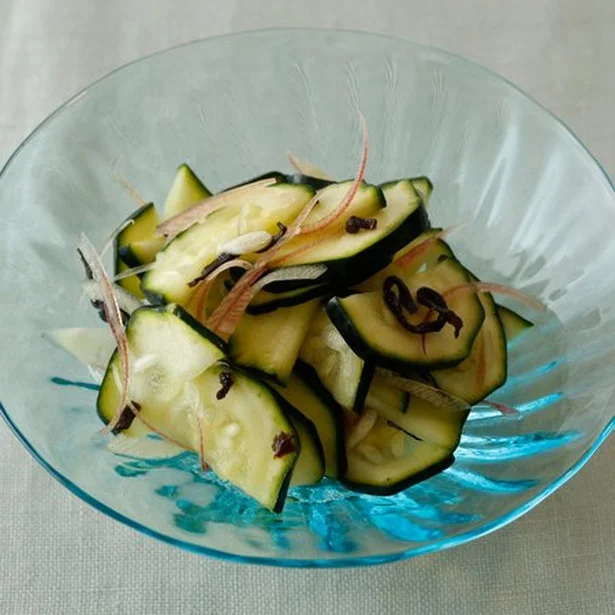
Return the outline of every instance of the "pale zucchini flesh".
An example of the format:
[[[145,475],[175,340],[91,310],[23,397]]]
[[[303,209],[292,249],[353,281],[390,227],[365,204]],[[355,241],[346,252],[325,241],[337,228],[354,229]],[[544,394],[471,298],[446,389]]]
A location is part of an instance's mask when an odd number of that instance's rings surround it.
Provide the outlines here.
[[[377,365],[410,374],[427,369],[435,369],[457,365],[469,355],[474,341],[484,320],[484,310],[475,290],[470,284],[471,279],[465,269],[458,262],[447,258],[431,270],[417,274],[405,280],[413,297],[420,287],[426,286],[442,294],[448,290],[459,286],[463,287],[447,299],[447,304],[464,322],[457,338],[453,326],[447,325],[441,331],[423,336],[406,330],[396,319],[384,302],[382,291],[355,294],[344,298],[335,297],[326,304],[326,312],[346,342],[358,356]],[[409,319],[417,324],[426,318],[427,308],[422,307]]]
[[[195,291],[187,285],[201,273],[203,268],[216,259],[225,243],[239,235],[261,230],[274,234],[278,231],[277,222],[289,225],[315,193],[310,187],[302,185],[277,184],[235,194],[223,208],[207,216],[202,222],[194,224],[167,244],[157,255],[154,268],[146,273],[142,282],[142,288],[153,303],[174,302],[185,306]]]
[[[322,383],[340,405],[346,408],[361,411],[373,372],[373,368],[353,352],[328,317],[324,310],[319,310],[313,320],[309,331],[299,353],[300,358],[306,363],[313,367]]]
[[[171,218],[211,196],[210,192],[187,164],[182,164],[178,168],[171,187],[164,204],[164,218],[167,219]]]
[[[359,491],[379,495],[390,495],[403,490],[442,471],[454,461],[450,450],[430,443],[418,440],[389,424],[385,419],[379,418],[367,437],[348,453],[348,468],[343,481],[349,488]]]
[[[260,381],[227,365],[218,363],[209,368],[193,381],[201,404],[197,428],[201,430],[201,441],[204,461],[213,469],[220,478],[227,480],[255,499],[266,508],[275,512],[281,511],[297,460],[300,454],[301,442],[287,414],[273,392]],[[275,456],[275,441],[281,434],[292,439],[294,449],[281,456]],[[221,400],[215,396],[220,387],[220,376],[223,371],[232,374],[233,383],[227,393]]]
[[[430,224],[420,199],[414,190],[410,182],[406,180],[389,187],[381,192],[387,206],[368,216],[376,221],[376,228],[372,230],[363,230],[355,234],[348,233],[341,229],[326,240],[305,251],[299,252],[291,256],[291,252],[314,241],[314,238],[307,237],[291,242],[281,250],[280,255],[289,256],[282,266],[291,266],[303,264],[326,264],[328,271],[321,281],[330,283],[335,287],[358,284],[388,264],[396,251],[423,232]]]
[[[164,308],[145,307],[134,311],[126,328],[130,360],[129,400],[140,405],[142,415],[148,423],[186,448],[196,450],[197,445],[191,417],[200,404],[192,385],[193,379],[215,362],[225,357],[225,344],[178,307],[171,305]],[[115,415],[120,398],[121,365],[117,350],[112,357],[102,382],[97,401],[98,412],[103,422],[109,422]],[[138,436],[147,431],[139,420],[134,420],[124,434]]]
[[[125,221],[126,226],[117,235],[114,241],[114,253],[115,273],[120,274],[133,267],[152,261],[164,242],[162,237],[157,236],[156,229],[160,221],[154,203],[149,203],[134,211]],[[144,296],[140,286],[140,278],[136,276],[131,276],[118,281],[119,285],[139,298]],[[134,244],[136,253],[131,249]]]
[[[485,319],[473,344],[469,356],[456,366],[448,369],[431,371],[431,377],[440,388],[472,405],[482,400],[498,388],[507,380],[507,361],[506,336],[498,313],[497,306],[490,293],[479,293],[479,297],[485,313]]]
[[[305,416],[314,424],[323,448],[326,475],[335,478],[345,473],[346,467],[346,459],[343,416],[343,409],[321,383],[314,369],[299,360],[285,387],[274,385],[276,390],[284,399]]]
[[[281,308],[273,312],[256,316],[245,314],[240,321],[235,332],[229,341],[229,354],[237,364],[257,370],[261,374],[282,384],[287,382],[309,329],[313,318],[320,305],[318,299],[293,307]]]

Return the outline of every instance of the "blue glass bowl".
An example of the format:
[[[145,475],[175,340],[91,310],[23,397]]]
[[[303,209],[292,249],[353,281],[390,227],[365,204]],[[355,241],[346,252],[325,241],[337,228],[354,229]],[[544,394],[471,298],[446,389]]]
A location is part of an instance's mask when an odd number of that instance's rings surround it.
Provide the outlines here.
[[[19,147],[0,177],[2,303],[0,385],[3,417],[33,456],[67,488],[101,511],[140,531],[192,551],[236,561],[290,566],[349,566],[387,562],[448,548],[493,531],[524,514],[577,472],[614,429],[612,366],[615,362],[615,194],[609,179],[594,158],[563,124],[501,77],[452,55],[403,41],[362,33],[307,30],[277,30],[240,34],[196,42],[133,63],[99,81],[62,106]],[[340,177],[353,175],[360,139],[357,108],[366,115],[371,135],[370,182],[428,173],[436,185],[429,212],[436,224],[468,223],[452,240],[463,261],[484,279],[508,283],[542,299],[550,307],[532,332],[510,346],[509,380],[492,398],[518,410],[518,416],[506,416],[483,404],[473,409],[454,465],[442,474],[388,499],[351,493],[332,482],[293,490],[283,515],[273,516],[210,474],[202,475],[192,454],[145,460],[117,457],[106,451],[94,410],[95,390],[86,369],[41,338],[45,328],[96,325],[96,317],[80,297],[80,273],[73,249],[83,229],[99,244],[134,205],[113,179],[114,167],[147,197],[161,203],[178,163],[188,161],[214,190],[274,168],[285,168],[288,148]]]

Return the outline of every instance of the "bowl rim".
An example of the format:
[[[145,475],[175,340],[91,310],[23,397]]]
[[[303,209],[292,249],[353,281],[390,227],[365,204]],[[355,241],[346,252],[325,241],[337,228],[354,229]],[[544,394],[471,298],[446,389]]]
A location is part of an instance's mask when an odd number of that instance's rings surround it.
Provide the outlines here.
[[[474,529],[419,547],[411,548],[392,554],[350,557],[301,559],[282,557],[266,557],[234,554],[175,538],[157,531],[115,510],[94,497],[52,466],[29,441],[11,417],[8,410],[0,399],[0,414],[17,439],[43,468],[72,493],[98,511],[121,523],[146,535],[190,552],[232,562],[283,567],[310,568],[333,568],[366,566],[400,561],[421,555],[441,551],[467,543],[507,525],[527,513],[563,485],[581,470],[615,429],[615,415],[576,462],[524,504]],[[245,30],[192,40],[139,57],[116,68],[98,78],[69,98],[43,119],[23,140],[8,158],[0,170],[0,181],[17,160],[22,151],[46,126],[94,88],[116,74],[131,66],[172,51],[217,40],[284,32],[327,33],[379,38],[436,54],[470,66],[505,84],[535,106],[563,129],[564,134],[587,155],[597,168],[615,196],[615,185],[603,165],[566,123],[535,99],[505,77],[487,67],[446,50],[399,37],[363,30],[298,27],[275,27],[271,28]]]

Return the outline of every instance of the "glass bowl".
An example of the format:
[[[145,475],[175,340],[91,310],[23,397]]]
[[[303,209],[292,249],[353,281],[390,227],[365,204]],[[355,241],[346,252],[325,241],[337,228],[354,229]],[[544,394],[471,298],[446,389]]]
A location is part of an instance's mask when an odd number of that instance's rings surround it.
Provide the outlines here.
[[[31,454],[66,487],[100,511],[151,536],[195,552],[237,561],[288,566],[349,566],[388,562],[456,546],[499,528],[531,509],[578,471],[612,431],[615,351],[615,198],[612,184],[595,159],[559,120],[499,76],[452,55],[404,41],[363,33],[309,30],[276,30],[244,33],[196,42],[143,59],[117,70],[67,102],[26,139],[7,164],[0,177],[2,299],[0,393],[4,418]],[[354,175],[360,142],[358,108],[367,118],[371,139],[367,178],[374,183],[398,177],[428,174],[436,184],[429,211],[435,224],[467,223],[451,240],[464,261],[485,280],[505,282],[542,299],[550,308],[532,331],[510,347],[509,380],[491,399],[517,409],[518,415],[503,415],[487,405],[477,405],[469,419],[452,468],[391,498],[351,493],[332,482],[292,491],[283,515],[272,515],[209,474],[200,474],[195,456],[188,453],[168,459],[136,460],[106,452],[94,406],[95,388],[85,368],[41,337],[46,328],[97,325],[96,316],[80,298],[80,272],[74,249],[82,229],[99,245],[134,205],[112,176],[115,168],[149,199],[161,203],[178,164],[185,160],[216,190],[272,169],[287,169],[286,152],[290,149],[342,178]]]

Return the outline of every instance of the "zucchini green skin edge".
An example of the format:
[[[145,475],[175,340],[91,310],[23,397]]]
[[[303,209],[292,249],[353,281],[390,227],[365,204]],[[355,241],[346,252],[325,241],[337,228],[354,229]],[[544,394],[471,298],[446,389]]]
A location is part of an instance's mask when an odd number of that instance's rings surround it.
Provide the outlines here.
[[[170,313],[177,317],[197,333],[205,338],[213,344],[226,355],[228,351],[227,343],[210,330],[205,327],[182,308],[178,305],[170,304],[166,306],[145,306],[136,311],[134,315],[142,311],[149,311],[161,313]],[[103,410],[100,405],[100,394],[97,400],[97,413],[99,417],[104,424],[108,424],[110,419],[105,416]],[[108,375],[109,370],[117,353],[116,349],[111,358],[107,369],[103,378],[103,383]],[[129,321],[127,326],[131,326]]]
[[[352,409],[353,412],[360,415],[363,411],[368,393],[375,371],[375,364],[366,361],[363,367]]]
[[[329,284],[338,285],[346,283],[351,271],[355,269],[355,262],[359,263],[356,267],[363,266],[360,262],[361,254],[366,253],[377,245],[382,244],[384,237],[368,249],[340,258],[330,260],[324,259],[321,263],[327,266],[327,270],[319,278],[310,280],[294,280],[273,282],[265,286],[266,291],[273,294],[283,293],[319,284]],[[387,207],[385,196],[379,187],[362,182],[346,216],[356,214],[363,216],[374,215]],[[332,194],[328,191],[324,190],[318,194],[325,195],[329,192],[328,196],[322,197],[331,204]],[[346,187],[341,182],[330,189]],[[243,271],[235,270],[235,275],[242,275]],[[367,198],[367,202],[360,203],[362,197]],[[371,262],[373,256],[366,261]],[[349,186],[352,182],[345,182]],[[310,261],[308,264],[317,264]],[[314,252],[318,252],[317,246]]]
[[[454,463],[455,459],[453,453],[450,456],[434,465],[411,476],[406,479],[387,486],[378,486],[359,483],[343,478],[341,480],[342,484],[351,490],[367,494],[383,496],[393,495],[421,482],[433,477],[447,469]]]
[[[412,185],[419,194],[424,202],[425,206],[427,206],[433,191],[433,184],[430,179],[426,176],[411,178]]]
[[[135,224],[128,226],[118,233],[113,243],[113,254],[114,272],[116,275],[131,267],[136,266],[141,263],[135,264],[130,258],[129,241],[126,237],[133,234],[139,219],[145,216],[152,216],[155,222],[153,230],[159,221],[154,204],[150,202],[140,207],[126,218],[122,224],[125,224],[130,221],[134,221]],[[119,279],[118,284],[130,292],[135,291],[133,280],[138,281],[139,278],[132,278]],[[129,256],[128,261],[123,257]]]
[[[481,293],[479,296],[485,312],[485,319],[474,342],[470,355],[455,368],[451,368],[453,372],[467,363],[473,368],[472,361],[476,360],[475,350],[483,355],[483,360],[487,359],[486,370],[492,373],[491,381],[480,389],[473,388],[474,369],[467,372],[463,388],[458,390],[452,390],[448,381],[449,370],[432,370],[431,375],[438,387],[464,400],[470,405],[476,404],[501,387],[507,381],[508,362],[507,358],[506,337],[497,306],[490,293]],[[484,335],[489,336],[486,341],[480,338]],[[484,345],[489,341],[490,347],[485,349]],[[491,337],[487,331],[488,326],[491,330]]]
[[[500,305],[497,305],[497,311],[501,321],[505,334],[506,338],[509,343],[516,338],[534,326],[532,322],[526,319],[510,309]]]
[[[293,406],[279,393],[271,387],[267,387],[272,394],[287,417],[295,430],[297,438],[299,441],[299,450],[295,467],[299,462],[303,449],[305,445],[301,443],[301,437],[297,428],[296,423],[300,424],[307,433],[309,437],[312,441],[317,455],[317,461],[318,466],[313,479],[314,483],[322,479],[325,473],[325,460],[323,447],[316,428],[312,421],[309,419]],[[293,483],[291,475],[289,484]]]
[[[344,475],[346,471],[347,465],[346,448],[342,407],[333,397],[330,392],[326,389],[320,380],[314,368],[299,359],[295,365],[294,370],[295,374],[309,387],[312,392],[322,403],[328,409],[336,427],[337,470],[339,475]]]
[[[163,209],[165,219],[169,219],[202,200],[211,197],[212,194],[188,164],[184,163],[178,167],[170,190],[165,201]]]
[[[274,299],[255,304],[250,304],[247,309],[247,313],[251,315],[256,315],[265,314],[274,311],[279,308],[292,307],[305,303],[313,299],[330,296],[334,294],[333,290],[327,285],[318,285],[313,288],[306,287],[304,291],[291,291],[285,295],[281,294]]]
[[[368,363],[371,363],[376,366],[390,369],[402,375],[415,375],[419,372],[425,369],[426,366],[418,365],[383,355],[375,351],[363,340],[361,335],[354,325],[341,304],[339,297],[334,297],[327,303],[325,307],[327,314],[346,342],[354,352]],[[462,359],[449,364],[445,363],[439,366],[441,369],[457,365]],[[437,367],[431,367],[432,370]]]
[[[286,174],[274,170],[254,177],[248,180],[232,186],[225,190],[228,190],[243,186],[248,184],[267,179],[275,179],[279,183],[308,184],[316,190],[324,188],[336,182],[330,180],[326,180],[298,173]]]
[[[288,421],[295,434],[295,439],[297,447],[294,453],[295,459],[289,469],[280,485],[277,499],[270,511],[276,514],[281,513],[284,507],[288,492],[291,485],[293,472],[297,462],[301,453],[301,440],[291,420],[291,416],[299,413],[276,393],[273,389],[264,382],[254,376],[250,371],[238,366],[232,365],[228,365],[229,370],[240,375],[243,374],[256,382],[268,394],[273,398],[282,413]],[[321,448],[321,457],[324,469],[324,455]],[[309,432],[309,427],[303,422],[302,423]],[[320,442],[316,434],[316,443]]]
[[[156,273],[155,269],[147,272],[143,277],[142,287],[144,295],[150,303],[157,305],[173,302],[165,294],[165,292],[150,287],[151,277]],[[173,249],[174,243],[176,247],[181,241],[185,240],[186,236],[192,233],[195,227],[199,227],[199,224],[193,224],[182,232],[175,236],[171,242],[167,243],[161,252],[169,249]],[[287,186],[297,191],[302,185],[305,189],[306,193],[310,195],[305,198],[306,204],[314,193],[313,189],[306,185],[278,183],[274,185],[277,189]],[[214,212],[211,216],[215,216],[218,212]],[[211,261],[216,257],[213,255]],[[310,281],[311,285],[315,282]]]
[[[350,286],[359,284],[391,263],[393,256],[398,250],[417,237],[429,227],[429,218],[422,203],[395,229],[388,235],[384,236],[378,241],[360,252],[345,258],[310,262],[310,264],[324,264],[328,269],[318,281],[331,287]],[[280,283],[279,290],[288,290],[289,287]]]

